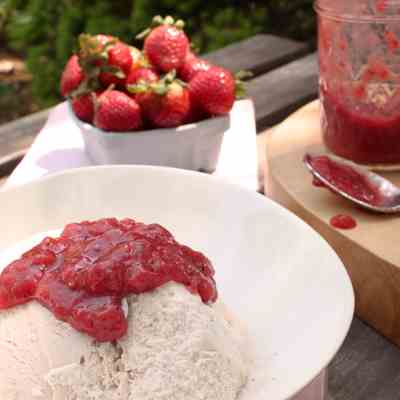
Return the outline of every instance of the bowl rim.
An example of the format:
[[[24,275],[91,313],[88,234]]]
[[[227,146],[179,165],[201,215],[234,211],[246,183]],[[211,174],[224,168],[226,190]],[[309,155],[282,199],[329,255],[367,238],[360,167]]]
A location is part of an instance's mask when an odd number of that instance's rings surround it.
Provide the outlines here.
[[[93,166],[70,169],[47,175],[37,180],[8,188],[0,192],[17,193],[33,186],[39,186],[49,181],[56,180],[64,176],[76,177],[83,173],[97,173],[101,174],[108,170],[116,170],[120,169],[131,170],[140,173],[146,172],[159,174],[161,177],[163,174],[180,176],[213,185],[217,184],[225,188],[234,192],[246,192],[246,195],[251,195],[259,204],[260,200],[264,203],[263,208],[268,207],[280,216],[292,222],[296,225],[301,226],[301,229],[313,236],[313,240],[317,240],[326,247],[329,252],[333,253],[337,261],[337,268],[343,278],[343,287],[346,287],[347,306],[343,311],[341,329],[336,335],[335,343],[320,358],[320,366],[308,370],[308,379],[304,379],[302,383],[298,383],[285,390],[292,397],[297,394],[309,384],[327,367],[342,345],[350,329],[354,313],[354,306],[355,302],[354,291],[350,278],[343,263],[330,244],[315,230],[292,212],[265,196],[257,192],[246,189],[237,184],[227,181],[223,178],[197,172],[184,170],[178,168],[153,166],[133,165],[105,165],[101,166]]]
[[[135,136],[139,134],[155,135],[178,134],[187,134],[187,132],[203,126],[218,123],[227,123],[230,119],[230,113],[218,116],[211,117],[197,122],[182,125],[172,128],[162,128],[132,131],[124,131],[120,132],[116,131],[106,131],[97,127],[91,123],[80,120],[75,114],[72,108],[71,99],[67,99],[67,107],[69,115],[85,134],[89,133],[89,134],[102,136],[112,138],[126,138],[128,134],[130,136]],[[236,102],[241,100],[236,100]]]

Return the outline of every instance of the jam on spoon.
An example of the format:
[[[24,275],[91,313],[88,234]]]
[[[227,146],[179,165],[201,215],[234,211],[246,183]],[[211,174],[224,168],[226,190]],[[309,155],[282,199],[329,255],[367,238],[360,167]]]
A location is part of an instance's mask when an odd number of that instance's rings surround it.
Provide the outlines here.
[[[349,165],[341,164],[325,155],[315,156],[306,155],[306,162],[323,178],[342,192],[343,192],[358,200],[371,204],[379,204],[381,200],[381,195],[377,188],[373,186],[367,178]],[[321,180],[314,176],[314,180],[313,184],[316,186],[325,186]]]
[[[183,285],[191,292],[199,295],[204,303],[214,302],[218,296],[214,279],[214,270],[210,261],[202,254],[178,243],[169,231],[157,224],[146,225],[130,219],[117,220],[113,217],[90,222],[73,223],[66,226],[59,238],[46,237],[43,241],[6,267],[0,275],[0,310],[9,308],[34,300],[39,302],[53,313],[55,317],[68,323],[76,329],[91,336],[100,342],[117,340],[125,334],[127,329],[127,320],[122,308],[122,299],[130,294],[138,294],[150,291],[170,281],[174,281]]]
[[[400,212],[400,188],[395,185],[383,177],[369,170],[350,161],[331,155],[316,155],[306,154],[304,158],[304,163],[314,178],[313,185],[320,187],[324,187],[361,207],[374,212],[388,214]]]

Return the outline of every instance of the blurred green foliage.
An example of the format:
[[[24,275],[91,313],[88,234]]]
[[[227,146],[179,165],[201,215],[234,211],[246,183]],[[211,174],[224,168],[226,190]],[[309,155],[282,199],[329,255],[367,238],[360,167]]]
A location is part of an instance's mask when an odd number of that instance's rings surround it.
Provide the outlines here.
[[[197,47],[203,52],[210,51],[261,32],[268,32],[312,42],[315,30],[314,14],[312,8],[313,0],[270,0],[258,1],[236,0],[222,0],[207,2],[202,0],[94,0],[0,0],[0,39],[7,48],[15,51],[25,57],[29,69],[33,77],[32,92],[36,100],[43,106],[48,106],[60,100],[58,89],[60,73],[66,61],[75,48],[77,35],[82,32],[111,34],[133,44],[135,34],[147,27],[154,15],[172,15],[186,20],[187,24],[186,30]]]

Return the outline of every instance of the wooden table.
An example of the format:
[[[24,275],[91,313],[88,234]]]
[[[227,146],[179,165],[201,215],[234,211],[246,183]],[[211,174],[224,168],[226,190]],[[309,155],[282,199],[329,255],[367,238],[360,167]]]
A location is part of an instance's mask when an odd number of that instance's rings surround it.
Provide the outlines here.
[[[248,93],[255,103],[257,128],[259,133],[258,139],[260,172],[262,171],[265,160],[265,144],[269,129],[305,103],[317,97],[318,72],[316,55],[304,44],[269,35],[259,35],[206,55],[208,59],[236,71],[244,69],[252,71],[254,75],[248,83]],[[394,346],[357,318],[355,318],[348,336],[343,346],[329,367],[328,392],[328,400],[392,400],[400,398],[400,349]],[[0,179],[11,173],[23,156],[47,118],[49,109],[1,126],[0,127]]]

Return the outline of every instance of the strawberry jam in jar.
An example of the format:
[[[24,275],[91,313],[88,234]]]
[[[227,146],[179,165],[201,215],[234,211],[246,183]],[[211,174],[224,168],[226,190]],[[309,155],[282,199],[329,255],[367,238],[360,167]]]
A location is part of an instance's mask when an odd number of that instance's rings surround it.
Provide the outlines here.
[[[339,156],[376,169],[400,169],[400,0],[319,0],[314,4],[318,15],[320,80],[321,120],[324,143],[331,152]]]

